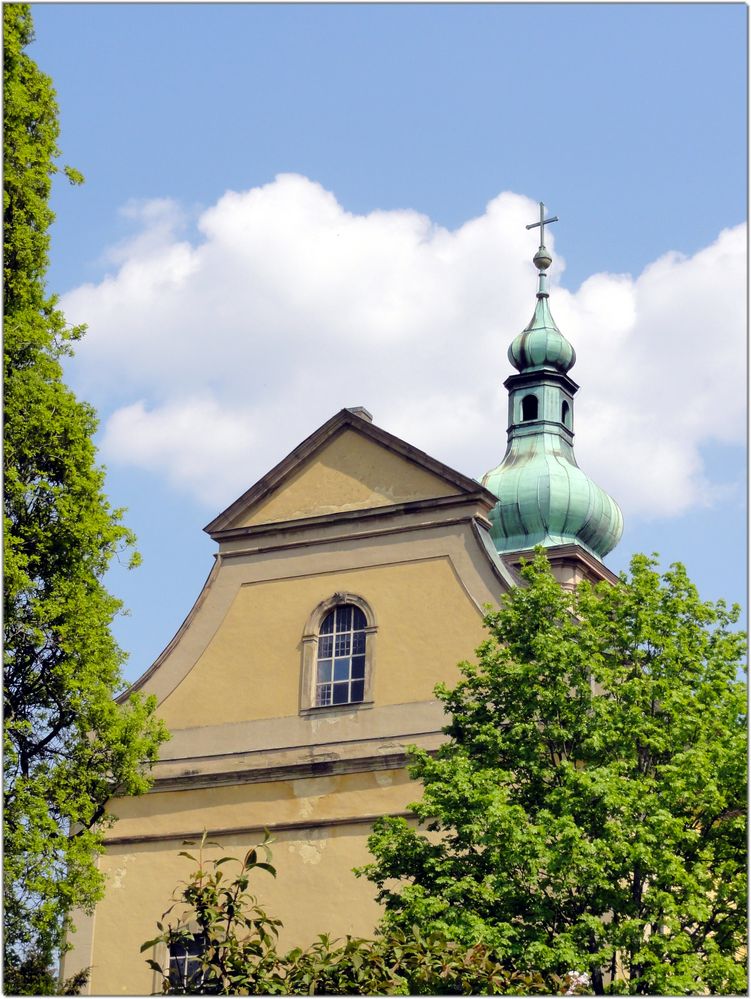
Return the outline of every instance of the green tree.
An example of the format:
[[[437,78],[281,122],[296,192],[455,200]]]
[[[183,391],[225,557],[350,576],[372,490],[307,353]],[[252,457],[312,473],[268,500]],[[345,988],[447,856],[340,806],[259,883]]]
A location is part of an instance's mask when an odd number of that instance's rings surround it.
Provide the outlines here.
[[[58,149],[57,105],[51,83],[24,51],[34,37],[28,4],[4,5],[4,475],[5,658],[4,663],[4,960],[6,975],[20,992],[25,968],[30,994],[39,989],[40,974],[60,948],[72,907],[90,908],[101,894],[102,880],[93,861],[102,841],[105,802],[116,791],[135,795],[147,787],[143,763],[154,759],[165,732],[153,715],[154,703],[133,698],[124,708],[113,703],[113,694],[122,688],[120,669],[124,657],[109,630],[120,605],[100,582],[111,558],[131,546],[133,540],[102,492],[104,478],[91,440],[97,425],[92,407],[78,401],[62,380],[61,360],[84,330],[68,328],[54,298],[44,289],[52,214],[48,202]],[[83,180],[75,170],[64,169],[72,183]]]
[[[270,917],[248,890],[250,880],[259,870],[276,877],[267,840],[248,852],[235,878],[224,877],[225,865],[240,862],[229,856],[207,861],[204,848],[217,846],[203,837],[197,857],[184,851],[180,854],[199,865],[176,890],[173,903],[157,924],[159,935],[141,946],[142,953],[160,943],[181,957],[171,967],[151,958],[146,961],[161,977],[162,993],[174,995],[306,995],[577,994],[580,990],[571,978],[507,971],[490,948],[481,943],[466,947],[435,932],[424,934],[416,927],[391,930],[375,940],[350,937],[337,941],[322,933],[310,947],[281,953],[276,948],[281,921]]]
[[[518,969],[587,973],[595,993],[657,994],[746,993],[746,686],[738,680],[745,636],[732,630],[739,609],[702,602],[680,564],[659,576],[652,559],[637,555],[617,585],[582,585],[572,592],[558,586],[541,551],[523,571],[527,584],[508,594],[501,609],[487,614],[488,639],[477,651],[477,665],[461,664],[463,677],[454,690],[436,689],[452,719],[445,730],[449,738],[434,757],[414,749],[412,776],[424,785],[423,799],[411,806],[419,828],[400,818],[383,818],[368,841],[375,861],[358,872],[376,884],[386,927],[430,926],[466,943],[484,941]]]

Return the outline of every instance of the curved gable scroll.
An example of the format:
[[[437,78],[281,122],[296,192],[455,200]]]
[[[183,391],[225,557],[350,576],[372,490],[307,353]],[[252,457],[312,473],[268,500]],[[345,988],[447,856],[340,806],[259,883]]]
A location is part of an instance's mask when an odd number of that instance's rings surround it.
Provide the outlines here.
[[[300,694],[300,714],[327,712],[337,708],[350,710],[373,706],[373,681],[377,625],[375,615],[370,605],[361,596],[348,592],[337,592],[319,603],[307,619],[302,638],[302,660]],[[319,649],[322,638],[324,642],[331,639],[327,636],[322,636],[321,628],[334,611],[348,606],[359,610],[364,618],[364,626],[357,629],[364,638],[364,649],[360,660],[364,655],[364,687],[356,690],[362,690],[362,695],[338,704],[329,701],[321,701],[318,679]],[[355,691],[351,664],[348,671],[354,685],[349,689]],[[351,650],[348,654],[350,663],[354,662]]]

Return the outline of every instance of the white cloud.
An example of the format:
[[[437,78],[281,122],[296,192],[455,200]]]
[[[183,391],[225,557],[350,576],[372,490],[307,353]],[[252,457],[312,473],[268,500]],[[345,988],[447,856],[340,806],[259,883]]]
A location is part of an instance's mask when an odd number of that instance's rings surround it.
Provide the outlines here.
[[[363,217],[346,212],[331,193],[302,176],[280,175],[273,183],[244,192],[229,192],[199,217],[197,240],[183,239],[180,207],[164,200],[129,206],[141,230],[111,254],[114,272],[97,285],[84,285],[65,296],[62,304],[70,322],[86,321],[89,329],[70,374],[80,392],[95,403],[105,420],[102,448],[106,462],[150,469],[200,498],[216,513],[342,406],[365,405],[380,425],[475,477],[499,462],[505,448],[507,345],[532,315],[536,279],[525,224],[537,209],[530,198],[500,193],[481,216],[450,232],[414,211],[374,212]],[[744,345],[745,227],[736,227],[690,259],[667,253],[638,276],[595,274],[575,294],[553,284],[550,308],[577,351],[576,455],[583,468],[616,497],[627,515],[672,515],[711,501],[723,484],[707,481],[699,449],[713,442],[738,443],[744,438],[745,376]],[[555,254],[554,272],[563,273],[564,261]]]
[[[166,475],[175,485],[186,489],[210,506],[217,496],[217,478],[225,489],[229,482],[238,493],[246,487],[247,468],[253,468],[253,449],[257,441],[251,413],[241,407],[223,408],[212,398],[191,397],[165,403],[151,410],[142,399],[117,410],[107,421],[105,436],[105,452],[119,463],[128,464]]]

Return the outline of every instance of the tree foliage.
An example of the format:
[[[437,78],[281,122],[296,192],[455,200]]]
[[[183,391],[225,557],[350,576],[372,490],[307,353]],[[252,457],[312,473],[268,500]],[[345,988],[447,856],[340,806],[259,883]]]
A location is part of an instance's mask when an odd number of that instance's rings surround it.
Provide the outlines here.
[[[61,981],[56,969],[50,965],[49,955],[36,948],[22,958],[6,964],[3,980],[3,995],[78,996],[86,985],[89,977],[89,969],[83,969],[66,979]]]
[[[160,934],[142,945],[141,951],[149,951],[159,944],[183,953],[195,941],[200,942],[194,963],[172,966],[150,957],[147,962],[161,977],[162,993],[174,995],[310,995],[577,994],[581,990],[573,978],[518,973],[504,969],[491,949],[480,942],[468,948],[434,932],[424,934],[416,927],[390,931],[373,940],[351,937],[338,941],[323,933],[308,949],[296,948],[282,955],[276,948],[281,921],[268,916],[248,889],[251,876],[260,871],[277,875],[270,861],[269,840],[248,852],[235,878],[226,878],[223,869],[229,862],[241,863],[230,856],[206,862],[203,848],[218,845],[207,843],[204,835],[198,857],[184,851],[180,854],[199,865],[175,892],[175,902],[157,924]],[[173,915],[181,902],[185,907]]]
[[[4,475],[5,658],[4,663],[4,949],[6,976],[45,966],[61,944],[67,915],[74,906],[91,907],[101,892],[102,882],[93,859],[101,843],[105,802],[115,791],[136,794],[147,788],[142,763],[153,759],[165,734],[153,715],[154,703],[133,698],[124,708],[113,703],[113,695],[122,685],[120,671],[123,656],[109,630],[120,605],[100,582],[112,557],[131,547],[133,540],[102,492],[105,473],[97,465],[92,438],[97,425],[92,407],[77,400],[62,380],[61,360],[84,329],[68,327],[55,299],[45,291],[50,226],[54,217],[48,202],[58,149],[57,107],[51,82],[24,51],[34,37],[28,4],[4,5]],[[76,170],[64,168],[72,183],[83,180]]]
[[[680,564],[660,576],[652,559],[637,555],[616,586],[583,584],[572,592],[557,584],[541,551],[522,571],[528,585],[517,588],[485,620],[491,637],[477,650],[477,665],[462,664],[462,679],[454,690],[436,689],[452,720],[445,730],[449,738],[434,757],[415,749],[411,774],[424,785],[424,796],[410,808],[426,833],[400,818],[378,821],[369,842],[375,861],[359,871],[376,884],[386,927],[430,926],[466,943],[485,942],[518,969],[587,972],[596,993],[665,994],[745,991],[746,873],[746,686],[738,680],[745,638],[731,629],[739,610],[701,601]]]

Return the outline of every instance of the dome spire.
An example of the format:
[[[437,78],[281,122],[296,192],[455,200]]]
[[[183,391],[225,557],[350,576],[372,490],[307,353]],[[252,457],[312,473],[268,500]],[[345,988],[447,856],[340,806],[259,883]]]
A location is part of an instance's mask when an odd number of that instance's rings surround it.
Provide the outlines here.
[[[521,372],[551,368],[564,372],[568,371],[575,363],[576,355],[572,346],[559,330],[550,311],[546,271],[552,263],[552,257],[544,243],[544,226],[558,221],[558,216],[545,219],[545,204],[539,201],[539,221],[526,226],[527,230],[540,227],[540,245],[532,261],[538,269],[538,283],[537,300],[533,316],[527,326],[511,343],[508,353],[509,361]]]
[[[549,310],[546,272],[553,260],[545,245],[544,226],[559,220],[556,216],[545,219],[545,203],[539,202],[540,221],[527,225],[526,229],[540,228],[540,244],[533,261],[538,270],[537,302],[532,320],[510,345],[507,357],[518,371],[503,382],[509,397],[506,453],[501,464],[484,475],[483,484],[499,498],[490,514],[491,534],[499,553],[520,552],[541,544],[549,549],[574,544],[600,559],[616,545],[623,530],[622,516],[617,504],[578,467],[573,451],[574,397],[578,387],[568,373],[576,358],[573,347],[558,329]]]
[[[540,216],[539,221],[525,226],[528,231],[539,226],[540,230],[540,245],[532,261],[538,269],[538,287],[537,298],[548,296],[546,271],[552,263],[552,259],[545,245],[544,232],[544,226],[558,221],[558,215],[545,220],[545,206],[543,202],[539,202]]]

